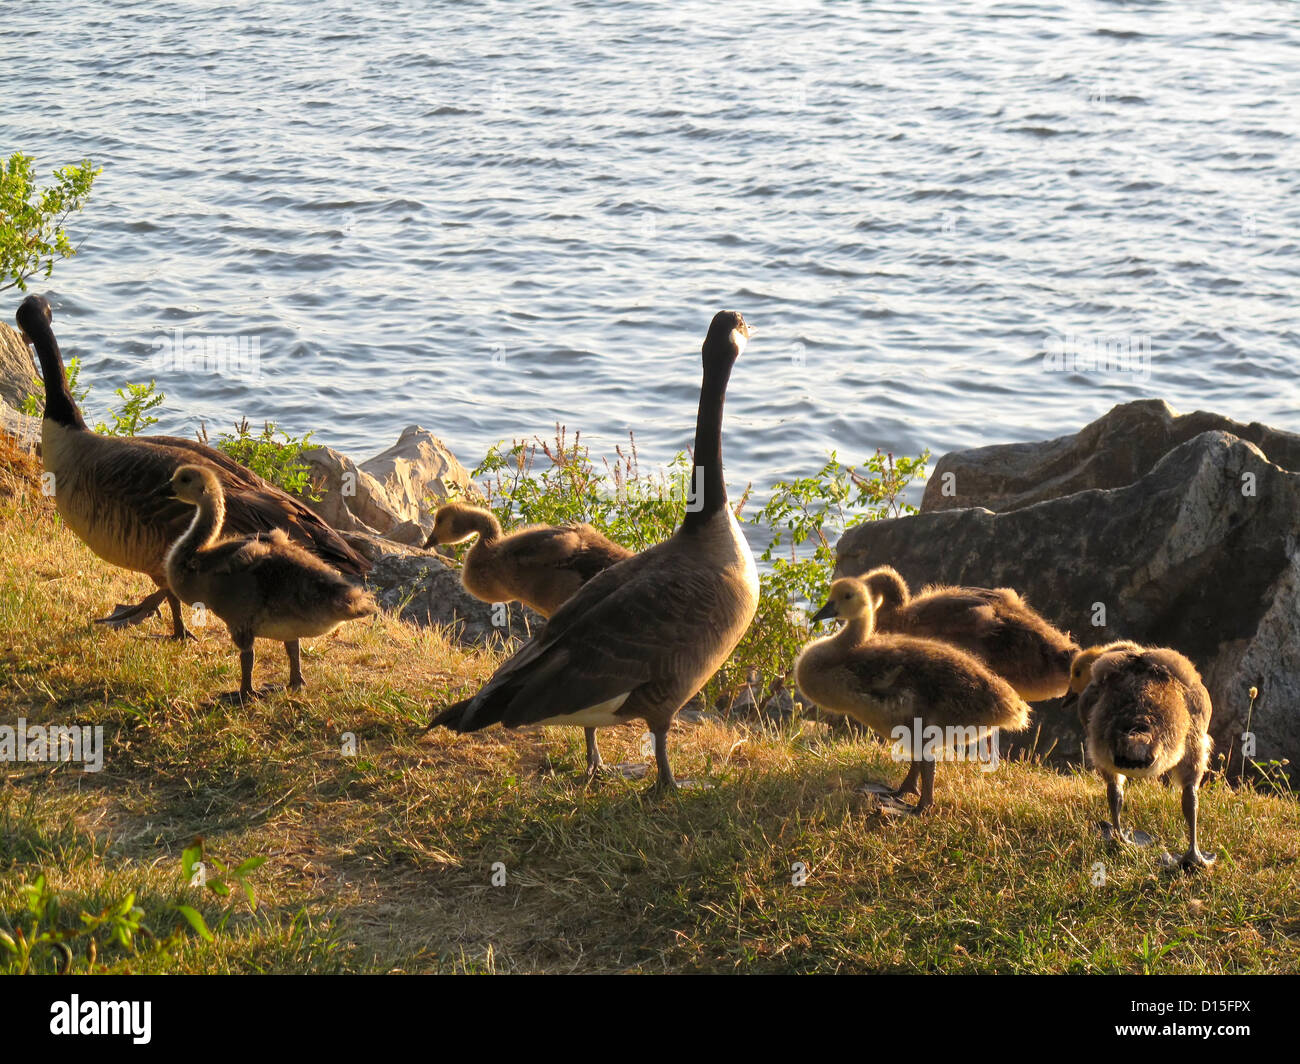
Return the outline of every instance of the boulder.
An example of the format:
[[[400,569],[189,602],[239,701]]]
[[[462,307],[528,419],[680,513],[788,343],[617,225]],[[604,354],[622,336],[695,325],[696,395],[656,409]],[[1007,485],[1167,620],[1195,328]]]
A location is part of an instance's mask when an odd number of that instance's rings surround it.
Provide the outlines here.
[[[323,519],[339,530],[384,534],[402,522],[384,486],[373,477],[359,469],[350,458],[326,446],[312,446],[302,451],[302,458],[309,465],[313,490],[321,499],[309,502]]]
[[[1288,470],[1300,470],[1300,435],[1253,423],[1247,425],[1207,411],[1178,415],[1164,400],[1148,399],[1119,405],[1075,434],[1041,442],[996,445],[950,453],[939,460],[925,487],[921,512],[982,507],[1001,513],[1089,489],[1111,489],[1131,484],[1149,472],[1171,449],[1206,431],[1222,431],[1254,444],[1273,462]]]
[[[41,385],[35,371],[32,353],[21,333],[7,324],[0,322],[0,403],[14,409],[30,394],[41,392]]]
[[[404,430],[396,444],[358,466],[353,460],[327,446],[306,447],[302,456],[310,466],[314,490],[322,499],[311,503],[325,520],[340,530],[379,534],[406,544],[421,545],[433,527],[433,511],[441,501],[452,495],[478,497],[468,472],[443,443],[425,429],[413,425]]]
[[[1217,755],[1231,753],[1230,772],[1241,769],[1241,734],[1249,711],[1259,760],[1290,758],[1292,773],[1300,761],[1300,476],[1269,459],[1259,444],[1216,429],[1178,443],[1128,486],[1092,488],[995,513],[986,508],[946,509],[858,526],[845,534],[837,547],[837,575],[857,574],[878,564],[893,564],[914,587],[930,582],[1015,587],[1044,615],[1086,646],[1122,638],[1179,649],[1199,667],[1214,702],[1212,729]],[[1034,731],[1010,740],[1078,755],[1081,746],[1077,721],[1050,702],[1036,708]],[[1051,456],[1066,453],[1060,439],[1041,444],[1042,459],[1034,462],[1026,447],[1017,451],[1020,470],[1052,470]],[[1291,462],[1290,435],[1250,425],[1251,432]],[[1098,453],[1092,467],[1118,477],[1124,460]],[[1002,499],[1030,495],[1029,484],[1007,476]],[[1116,450],[1128,449],[1129,438],[1099,433]],[[958,454],[948,468],[971,469],[975,464]],[[1133,413],[1131,404],[1113,413],[1112,425]],[[1085,478],[1081,465],[1073,463],[1073,482]],[[1254,685],[1260,693],[1251,711],[1248,690]]]
[[[426,519],[431,530],[431,514],[440,502],[452,496],[476,494],[469,472],[437,437],[420,426],[407,426],[393,446],[361,464],[360,468],[383,486],[394,511],[402,521],[420,521]]]
[[[344,539],[373,564],[365,581],[383,608],[396,611],[402,620],[419,626],[444,626],[452,637],[466,644],[479,645],[523,641],[544,624],[544,618],[519,604],[492,604],[483,602],[468,594],[461,585],[459,569],[439,555],[414,547],[403,546],[385,538],[361,532],[343,532]]]
[[[0,404],[0,432],[14,438],[24,447],[39,448],[41,437],[41,419],[27,416],[3,404]]]

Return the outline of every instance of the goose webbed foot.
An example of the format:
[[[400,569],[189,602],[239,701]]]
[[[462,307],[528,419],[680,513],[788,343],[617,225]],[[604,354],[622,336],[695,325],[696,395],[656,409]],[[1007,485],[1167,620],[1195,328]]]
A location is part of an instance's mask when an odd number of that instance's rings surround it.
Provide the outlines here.
[[[217,704],[237,706],[243,706],[258,700],[262,698],[266,692],[261,690],[251,689],[246,691],[241,689],[222,693],[215,700]]]
[[[1131,846],[1141,848],[1149,847],[1154,840],[1149,834],[1139,829],[1118,828],[1108,822],[1100,821],[1097,825],[1103,838],[1106,842],[1119,847]]]
[[[1184,871],[1207,870],[1216,862],[1216,854],[1206,854],[1193,846],[1182,857],[1179,863]]]
[[[105,617],[96,619],[95,623],[113,629],[119,629],[139,624],[158,613],[160,605],[169,594],[161,589],[135,604],[118,603],[112,612]]]

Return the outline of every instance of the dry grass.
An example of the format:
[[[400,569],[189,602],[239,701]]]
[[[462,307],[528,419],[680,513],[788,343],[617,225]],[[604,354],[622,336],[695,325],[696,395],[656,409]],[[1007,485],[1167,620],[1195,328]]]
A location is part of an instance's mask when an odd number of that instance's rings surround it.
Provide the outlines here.
[[[1300,967],[1300,807],[1292,800],[1210,783],[1203,795],[1203,845],[1221,855],[1211,875],[1163,873],[1152,851],[1111,852],[1092,826],[1104,813],[1100,781],[1022,760],[985,775],[974,765],[941,765],[937,813],[922,822],[884,820],[857,787],[868,778],[900,779],[884,748],[806,723],[781,731],[713,724],[678,726],[671,741],[678,774],[712,784],[665,801],[648,798],[643,782],[611,782],[587,792],[575,780],[582,763],[581,731],[413,735],[430,711],[486,676],[495,661],[388,618],[350,626],[304,650],[305,694],[277,694],[243,711],[214,704],[212,694],[237,686],[237,659],[223,630],[209,626],[192,646],[167,642],[162,620],[117,633],[88,622],[147,590],[142,579],[105,567],[66,531],[40,496],[0,492],[0,721],[88,723],[105,727],[105,768],[0,764],[0,929],[28,926],[21,887],[43,872],[61,900],[52,921],[65,928],[133,892],[148,927],[168,945],[132,953],[100,936],[93,962],[77,941],[76,969],[184,972],[317,971],[725,971],[1282,972]],[[258,909],[185,884],[180,852],[197,835],[219,859],[268,858],[254,874]],[[1131,820],[1177,849],[1183,832],[1173,789],[1132,786]],[[639,727],[604,736],[607,759],[642,761]],[[259,643],[258,682],[284,682],[283,653]],[[206,944],[174,911],[179,901],[199,907],[217,934]],[[58,957],[38,950],[32,967],[50,971]],[[344,732],[357,736],[357,756],[342,753]],[[504,865],[506,884],[492,886],[493,863]]]

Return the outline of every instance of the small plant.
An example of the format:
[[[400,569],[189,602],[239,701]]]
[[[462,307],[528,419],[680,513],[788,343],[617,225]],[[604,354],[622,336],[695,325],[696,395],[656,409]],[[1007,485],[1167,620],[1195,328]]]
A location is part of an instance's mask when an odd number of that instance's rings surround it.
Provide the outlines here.
[[[159,421],[151,412],[161,406],[166,396],[157,389],[156,382],[152,380],[147,384],[128,384],[116,390],[115,394],[124,401],[120,411],[110,407],[108,413],[111,422],[96,422],[95,431],[101,434],[117,436],[135,436]],[[65,369],[69,390],[78,406],[84,405],[90,389],[79,386],[81,364],[79,358],[73,357],[68,362]],[[19,410],[27,416],[42,417],[44,412],[44,395],[31,392],[19,405]]]
[[[157,390],[155,381],[151,380],[148,384],[128,384],[114,393],[125,401],[120,412],[110,407],[109,414],[112,424],[98,421],[94,430],[103,435],[134,437],[160,420],[149,412],[162,405],[165,395]]]
[[[225,909],[216,926],[217,931],[223,931],[237,908],[229,880],[245,895],[250,912],[257,912],[256,894],[247,876],[267,862],[265,857],[251,857],[231,867],[214,855],[205,853],[204,840],[200,837],[184,850],[182,856],[182,873],[188,886],[204,888],[213,895],[227,902]],[[175,909],[206,942],[215,942],[215,936],[198,910],[187,904],[178,904]]]
[[[6,160],[0,161],[0,292],[16,286],[25,292],[29,278],[39,274],[49,278],[55,261],[75,254],[76,250],[67,237],[64,224],[71,214],[82,209],[101,170],[92,166],[89,160],[53,170],[54,185],[38,190],[33,174],[34,157],[16,151]]]
[[[134,956],[138,937],[154,940],[155,950],[171,944],[158,942],[143,923],[144,911],[135,904],[135,893],[131,892],[96,913],[80,912],[77,924],[62,927],[60,902],[43,875],[39,874],[34,881],[20,887],[26,912],[11,923],[0,916],[0,974],[26,974],[36,971],[70,972],[77,963],[77,952],[84,951],[85,967],[93,966],[101,947],[117,946]]]
[[[312,502],[318,502],[322,498],[312,483],[309,466],[301,455],[314,433],[310,432],[298,439],[278,428],[272,421],[265,422],[260,433],[254,434],[246,417],[236,425],[234,434],[224,433],[219,435],[216,448],[247,467],[259,476],[289,493]],[[200,442],[209,443],[205,425],[201,427],[198,434]]]
[[[634,434],[629,433],[627,445],[616,445],[613,459],[594,460],[579,431],[569,440],[567,428],[557,423],[554,440],[515,440],[508,449],[503,441],[494,446],[472,474],[474,478],[487,477],[481,484],[489,506],[506,529],[524,524],[590,523],[627,548],[639,551],[667,538],[681,520],[692,461],[684,451],[675,456],[666,469],[652,475],[641,470]]]

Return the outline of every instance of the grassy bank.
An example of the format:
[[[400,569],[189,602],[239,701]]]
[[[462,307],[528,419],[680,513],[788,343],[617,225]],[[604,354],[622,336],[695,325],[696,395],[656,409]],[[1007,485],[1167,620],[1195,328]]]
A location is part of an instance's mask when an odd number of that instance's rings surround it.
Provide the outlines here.
[[[806,722],[783,732],[710,723],[676,726],[670,741],[679,776],[713,784],[663,801],[646,797],[644,782],[611,782],[586,791],[575,780],[583,760],[580,731],[414,736],[432,707],[470,688],[491,670],[495,659],[387,618],[348,627],[303,649],[308,691],[291,697],[281,692],[243,710],[213,704],[212,695],[237,686],[237,659],[222,627],[209,625],[190,646],[169,643],[162,620],[117,633],[88,622],[146,591],[144,580],[104,566],[59,524],[45,500],[8,489],[0,469],[0,720],[103,725],[106,763],[98,774],[70,765],[0,764],[0,929],[30,939],[39,875],[51,890],[40,925],[68,929],[126,903],[146,930],[115,942],[110,926],[68,942],[73,969],[148,971],[723,971],[1282,972],[1300,968],[1300,808],[1295,801],[1211,782],[1202,794],[1203,844],[1220,858],[1209,876],[1161,872],[1154,852],[1112,853],[1091,825],[1104,814],[1100,781],[1022,760],[986,774],[973,765],[941,765],[937,813],[922,821],[886,821],[858,789],[865,780],[902,778],[884,747]],[[1183,846],[1175,791],[1134,784],[1130,816],[1172,849]],[[256,906],[228,874],[229,895],[187,882],[182,853],[200,835],[209,868],[265,858],[246,875]],[[643,760],[638,727],[605,733],[606,760]],[[283,651],[259,642],[258,683],[284,682]],[[46,972],[69,962],[62,950],[37,947],[29,968]],[[176,907],[201,913],[210,943]],[[356,756],[343,752],[345,732],[356,735]]]

